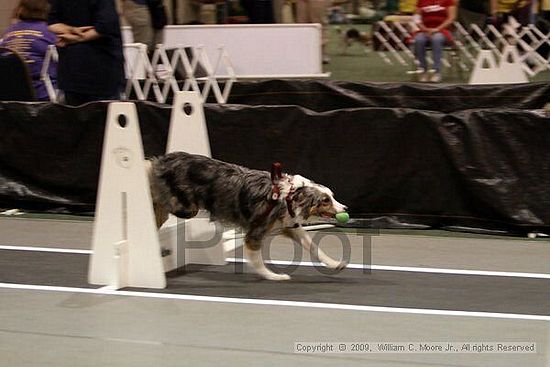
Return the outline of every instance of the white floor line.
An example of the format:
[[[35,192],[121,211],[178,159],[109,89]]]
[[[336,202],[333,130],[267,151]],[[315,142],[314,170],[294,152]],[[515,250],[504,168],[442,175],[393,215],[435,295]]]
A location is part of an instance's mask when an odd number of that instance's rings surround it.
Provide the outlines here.
[[[379,265],[348,264],[347,269],[356,269],[393,271],[427,273],[442,274],[465,275],[506,277],[527,278],[540,279],[550,279],[550,274],[543,273],[512,272],[477,270],[454,269],[438,268],[414,267],[401,266]],[[0,245],[0,250],[32,251],[41,252],[63,253],[86,254],[91,254],[92,250],[71,249],[42,247],[14,246]],[[289,266],[289,265],[308,266],[324,266],[317,262],[303,262],[295,263],[291,261],[283,260],[269,260],[265,263],[276,265]],[[227,262],[243,262],[243,259],[227,258]]]
[[[456,275],[467,275],[486,276],[507,277],[530,278],[541,279],[550,279],[550,274],[542,273],[511,272],[497,271],[473,270],[437,268],[413,267],[400,266],[378,265],[348,264],[346,268],[351,269],[379,270],[386,271],[416,272],[423,273],[451,274]],[[286,266],[293,265],[313,267],[314,266],[324,266],[318,262],[296,262],[284,260],[266,260],[266,264],[281,265]],[[227,258],[227,262],[247,262],[243,259]]]
[[[63,253],[86,254],[91,254],[92,252],[91,250],[75,249],[58,248],[48,247],[42,247],[22,246],[18,246],[0,245],[0,250],[4,250],[27,251],[42,252]]]
[[[189,301],[210,302],[236,304],[261,305],[268,306],[291,307],[326,309],[349,311],[375,312],[405,314],[470,317],[508,319],[543,321],[550,321],[550,316],[502,313],[446,310],[372,306],[355,305],[328,303],[275,300],[222,297],[212,296],[185,295],[179,294],[142,292],[130,291],[117,291],[104,288],[94,289],[87,288],[65,287],[34,285],[7,283],[0,283],[0,289],[7,289],[39,291],[73,293],[113,296],[132,297]]]

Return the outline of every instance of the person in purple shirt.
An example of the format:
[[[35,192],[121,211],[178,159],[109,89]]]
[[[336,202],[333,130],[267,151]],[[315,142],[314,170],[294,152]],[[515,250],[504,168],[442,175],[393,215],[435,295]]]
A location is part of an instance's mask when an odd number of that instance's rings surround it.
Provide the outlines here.
[[[44,83],[41,79],[41,72],[48,47],[56,43],[56,35],[48,30],[47,18],[49,9],[49,5],[48,0],[21,0],[15,10],[15,22],[7,28],[5,32],[0,38],[0,47],[4,47],[16,51],[23,59],[27,64],[32,81],[36,96],[38,100],[49,100],[48,92]],[[52,62],[49,67],[49,74],[55,89],[56,86],[56,66]]]

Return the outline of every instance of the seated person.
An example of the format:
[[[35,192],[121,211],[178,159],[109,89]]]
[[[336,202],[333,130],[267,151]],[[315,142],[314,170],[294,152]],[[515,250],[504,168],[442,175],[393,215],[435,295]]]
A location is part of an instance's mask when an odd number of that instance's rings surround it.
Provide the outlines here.
[[[416,13],[414,18],[419,30],[414,36],[414,47],[415,55],[419,63],[422,71],[419,81],[441,82],[441,62],[444,45],[453,42],[453,38],[449,30],[453,23],[456,17],[456,0],[418,0]],[[426,49],[429,44],[432,50],[433,66],[434,71],[432,75],[429,75],[427,66],[426,55]]]
[[[48,0],[21,0],[15,10],[15,15],[16,21],[10,25],[0,39],[0,47],[5,47],[18,53],[27,64],[36,96],[38,100],[49,100],[49,98],[46,87],[40,77],[45,56],[49,45],[55,44],[56,40],[56,36],[48,30],[48,26],[46,21],[49,8]],[[55,65],[50,63],[49,74],[55,89],[56,81],[56,74]]]

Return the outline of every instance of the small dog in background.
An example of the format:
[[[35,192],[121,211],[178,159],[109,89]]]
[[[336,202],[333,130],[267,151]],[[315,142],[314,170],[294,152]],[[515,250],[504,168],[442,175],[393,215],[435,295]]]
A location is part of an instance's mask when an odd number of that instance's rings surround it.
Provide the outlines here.
[[[213,220],[241,227],[245,232],[245,255],[253,269],[262,277],[269,280],[290,280],[290,275],[274,273],[266,267],[262,259],[260,249],[264,238],[271,232],[278,229],[286,236],[299,243],[318,258],[326,267],[337,270],[345,268],[347,264],[333,259],[324,253],[312,240],[301,224],[311,216],[326,218],[334,217],[338,213],[346,211],[346,207],[334,199],[332,191],[301,176],[281,173],[280,165],[275,164],[271,172],[254,170],[202,156],[179,152],[174,152],[151,160],[148,164],[152,197],[158,228],[167,220],[169,212],[180,218],[193,218],[201,208],[208,210]]]
[[[371,45],[372,41],[371,36],[366,32],[361,32],[355,28],[351,28],[344,32],[338,27],[338,31],[341,35],[342,40],[341,43],[341,55],[345,55],[349,47],[350,47],[355,43],[359,44],[365,47],[365,52],[369,52],[368,51],[367,47]]]

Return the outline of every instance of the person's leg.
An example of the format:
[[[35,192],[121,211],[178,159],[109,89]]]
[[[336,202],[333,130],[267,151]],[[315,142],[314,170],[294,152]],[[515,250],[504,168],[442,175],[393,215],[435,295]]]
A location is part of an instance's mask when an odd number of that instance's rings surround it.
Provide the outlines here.
[[[274,23],[273,14],[273,6],[271,0],[254,0],[252,2],[250,15],[249,16],[251,23],[259,24]]]
[[[163,0],[166,11],[167,21],[168,24],[175,24],[175,15],[173,11],[174,10],[174,6],[175,0]]]
[[[323,25],[327,25],[327,4],[326,0],[309,0],[309,14],[310,22],[315,23],[319,23]]]
[[[156,48],[157,43],[158,44],[163,44],[164,42],[164,29],[154,29],[154,39],[153,43]],[[153,49],[154,51],[154,48]]]
[[[296,5],[296,22],[299,23],[308,23],[310,22],[309,17],[309,6],[307,1],[301,0],[297,0]]]
[[[329,58],[326,52],[326,45],[328,44],[327,27],[328,23],[327,14],[328,2],[325,0],[309,0],[309,18],[310,22],[315,23],[321,24],[321,36],[322,38],[321,43],[323,58],[323,63],[329,63]]]
[[[262,23],[270,24],[272,23],[276,23],[274,15],[274,11],[273,4],[272,0],[264,0],[262,1],[258,1],[258,5],[261,6],[260,9],[261,16],[262,20]]]
[[[433,59],[434,63],[433,68],[435,69],[436,73],[440,73],[441,69],[441,63],[443,52],[444,45],[446,41],[446,38],[443,33],[438,32],[431,36],[431,46],[433,55]]]
[[[131,0],[125,0],[123,3],[123,13],[124,17],[132,29],[134,43],[142,43],[147,45],[149,50],[154,49],[154,35],[149,11],[146,5],[140,5],[135,3]]]
[[[282,12],[283,10],[284,0],[273,0],[273,7],[274,21],[277,23],[283,23],[283,16]]]
[[[418,60],[420,68],[425,72],[427,71],[426,50],[426,46],[429,40],[428,36],[424,33],[417,33],[414,39],[414,47],[416,59]]]
[[[186,24],[194,22],[199,22],[200,18],[200,4],[195,2],[191,0],[176,0],[177,24]]]

